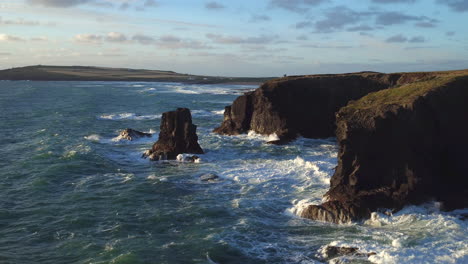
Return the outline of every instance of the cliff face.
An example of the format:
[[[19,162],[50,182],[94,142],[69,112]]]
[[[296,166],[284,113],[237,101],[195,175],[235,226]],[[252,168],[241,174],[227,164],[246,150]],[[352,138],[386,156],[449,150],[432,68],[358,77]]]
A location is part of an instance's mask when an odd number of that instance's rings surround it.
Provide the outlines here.
[[[261,134],[275,133],[282,139],[291,139],[299,135],[310,138],[319,138],[336,136],[340,147],[337,166],[327,193],[328,201],[321,205],[312,205],[302,212],[302,217],[338,223],[342,223],[369,217],[371,212],[383,208],[397,210],[408,204],[416,204],[433,199],[442,202],[442,208],[447,210],[468,207],[468,138],[468,105],[464,102],[468,96],[468,70],[463,71],[383,74],[370,72],[353,74],[304,76],[284,78],[267,82],[258,89],[237,98],[231,106],[226,107],[224,122],[215,132],[229,135],[243,133],[252,130]]]
[[[240,96],[236,99],[231,106],[226,106],[224,114],[224,120],[221,126],[215,129],[214,132],[221,134],[234,135],[245,133],[249,130],[252,117],[253,108],[253,104],[252,100],[254,96],[252,91]]]
[[[340,148],[337,168],[331,180],[331,185],[327,195],[330,201],[318,206],[312,205],[303,212],[302,217],[339,223],[369,217],[371,212],[381,208],[399,209],[406,204],[415,204],[433,199],[442,202],[443,209],[450,209],[468,207],[468,136],[468,107],[465,101],[468,96],[468,73],[464,72],[432,77],[423,81],[416,82],[371,94],[342,108],[337,115],[337,138]]]
[[[309,138],[320,138],[333,137],[335,133],[335,113],[351,100],[356,100],[370,93],[409,82],[430,77],[434,73],[396,74],[385,74],[369,72],[362,73],[335,75],[320,75],[288,77],[267,82],[253,92],[246,93],[235,100],[231,106],[226,107],[222,125],[214,130],[215,133],[230,135],[245,133],[251,130],[261,134],[270,134],[275,133],[281,138],[294,138],[299,135]]]

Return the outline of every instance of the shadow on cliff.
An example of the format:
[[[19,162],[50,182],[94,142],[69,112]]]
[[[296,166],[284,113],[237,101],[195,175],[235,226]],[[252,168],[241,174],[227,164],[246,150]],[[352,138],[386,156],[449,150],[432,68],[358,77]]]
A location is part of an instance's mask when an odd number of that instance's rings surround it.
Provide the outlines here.
[[[371,72],[335,75],[317,75],[288,77],[267,82],[253,92],[246,93],[235,100],[232,105],[225,108],[224,121],[214,132],[227,135],[237,135],[251,130],[264,135],[276,133],[282,141],[294,140],[299,135],[308,138],[324,138],[336,136],[340,149],[337,167],[331,181],[331,186],[326,196],[330,200],[322,205],[312,205],[302,213],[303,217],[331,222],[342,223],[369,217],[371,212],[383,208],[398,210],[408,204],[416,204],[434,199],[442,202],[443,209],[450,210],[468,206],[468,179],[465,175],[468,170],[468,140],[466,136],[468,132],[468,107],[464,101],[468,96],[468,71],[464,71],[386,74]]]

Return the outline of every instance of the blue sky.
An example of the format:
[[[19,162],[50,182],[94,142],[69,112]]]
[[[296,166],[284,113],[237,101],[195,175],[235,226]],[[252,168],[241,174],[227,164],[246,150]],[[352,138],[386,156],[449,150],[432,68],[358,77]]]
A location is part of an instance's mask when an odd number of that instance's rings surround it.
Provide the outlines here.
[[[185,0],[1,0],[0,5],[0,69],[37,64],[50,65],[84,65],[172,70],[183,73],[231,76],[275,76],[301,74],[354,72],[368,70],[386,72],[444,70],[468,68],[468,0],[361,0],[353,1],[331,0],[254,0],[219,1]]]

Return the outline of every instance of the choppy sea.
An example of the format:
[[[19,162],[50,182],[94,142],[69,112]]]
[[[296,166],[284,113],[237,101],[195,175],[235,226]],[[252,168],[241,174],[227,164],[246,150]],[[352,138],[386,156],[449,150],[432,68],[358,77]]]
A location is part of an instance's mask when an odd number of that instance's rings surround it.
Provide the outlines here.
[[[296,216],[307,204],[320,202],[329,185],[329,181],[337,162],[337,146],[334,138],[324,140],[300,139],[286,146],[264,144],[271,136],[256,135],[222,136],[210,132],[223,120],[223,109],[239,95],[257,87],[241,85],[191,85],[174,83],[102,82],[58,82],[2,81],[0,85],[0,263],[321,263],[329,261],[333,263],[468,263],[468,226],[462,215],[468,211],[440,212],[436,201],[420,206],[410,206],[391,216],[375,214],[370,221],[341,225],[311,221]],[[168,162],[151,162],[139,156],[157,140],[161,113],[179,107],[191,108],[194,123],[198,126],[199,143],[205,151],[200,163]],[[377,253],[369,257],[341,257],[323,260],[323,248],[328,245],[357,247],[360,251]],[[116,140],[119,131],[126,128],[155,133],[152,138],[129,142]],[[213,173],[219,176],[218,180],[206,182],[200,180],[200,175]]]

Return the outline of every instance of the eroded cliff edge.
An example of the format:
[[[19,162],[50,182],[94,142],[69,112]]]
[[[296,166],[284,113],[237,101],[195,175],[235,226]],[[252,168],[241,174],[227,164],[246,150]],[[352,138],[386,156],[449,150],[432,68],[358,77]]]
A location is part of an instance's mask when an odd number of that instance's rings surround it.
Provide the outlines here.
[[[468,96],[468,70],[439,74],[395,88],[372,93],[342,108],[336,115],[337,130],[336,135],[340,147],[337,168],[331,180],[331,186],[326,195],[329,201],[321,205],[312,205],[302,212],[303,217],[319,220],[341,223],[369,217],[371,212],[383,208],[397,210],[408,204],[416,204],[431,200],[442,201],[442,208],[448,210],[468,207],[468,105],[465,100]]]
[[[282,139],[292,139],[299,135],[309,138],[325,138],[335,136],[335,113],[351,100],[356,100],[370,93],[422,79],[429,78],[437,73],[405,73],[385,74],[373,72],[363,72],[347,74],[295,76],[282,78],[266,82],[253,92],[246,93],[235,100],[232,105],[225,107],[224,120],[220,127],[216,128],[214,132],[227,135],[233,135],[245,133],[251,130],[261,134],[270,134],[275,133]]]
[[[302,212],[301,217],[330,222],[343,223],[370,217],[371,212],[386,208],[395,211],[409,204],[416,204],[432,200],[441,202],[442,209],[448,210],[468,207],[468,105],[465,101],[468,96],[468,70],[459,71],[385,74],[369,72],[335,75],[317,75],[288,77],[270,81],[255,90],[237,98],[231,106],[226,107],[222,125],[214,130],[218,133],[232,135],[243,133],[252,130],[261,134],[275,133],[283,139],[292,139],[299,135],[310,138],[337,137],[340,148],[337,167],[331,181],[331,186],[326,195],[328,201],[321,205],[311,205]]]

